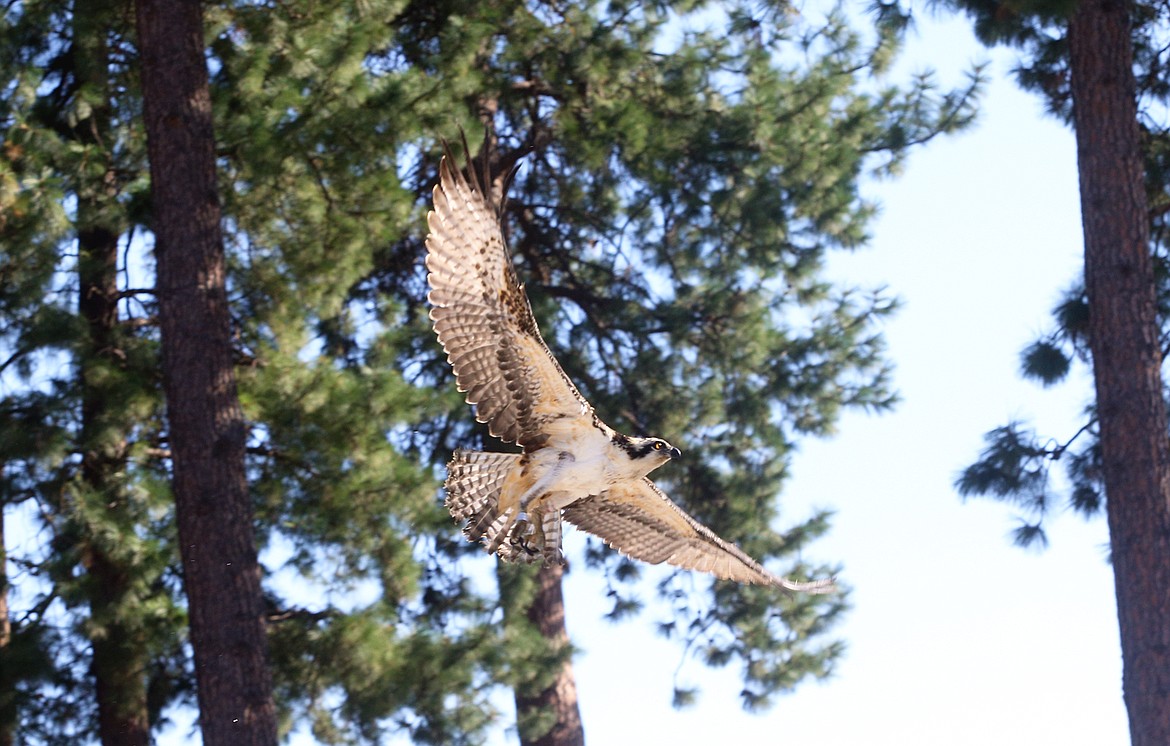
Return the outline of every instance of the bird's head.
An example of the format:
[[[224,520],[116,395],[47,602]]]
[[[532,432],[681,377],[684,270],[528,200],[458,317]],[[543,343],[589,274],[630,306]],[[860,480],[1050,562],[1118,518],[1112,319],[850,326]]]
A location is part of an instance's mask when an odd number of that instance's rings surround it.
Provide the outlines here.
[[[680,450],[661,438],[649,437],[644,438],[632,437],[628,441],[627,451],[632,461],[641,462],[649,466],[647,472],[661,465],[670,460],[681,456]]]

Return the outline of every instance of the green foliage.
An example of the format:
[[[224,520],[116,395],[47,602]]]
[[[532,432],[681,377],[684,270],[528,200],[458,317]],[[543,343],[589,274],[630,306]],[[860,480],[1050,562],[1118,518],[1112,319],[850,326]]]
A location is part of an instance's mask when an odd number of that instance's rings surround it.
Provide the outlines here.
[[[1071,361],[1057,343],[1049,340],[1040,340],[1033,343],[1022,352],[1021,373],[1026,377],[1035,379],[1047,387],[1064,379],[1070,370]]]
[[[1095,412],[1089,407],[1085,414],[1085,424],[1069,437],[1062,440],[1042,436],[1022,423],[1012,423],[994,430],[985,436],[986,447],[977,461],[964,469],[956,481],[956,486],[963,496],[988,496],[1014,504],[1025,512],[1013,534],[1016,543],[1025,546],[1048,544],[1043,522],[1053,508],[1053,501],[1062,499],[1075,511],[1087,517],[1097,515],[1103,507],[1103,487]],[[1091,364],[1087,336],[1088,305],[1081,287],[1074,287],[1052,311],[1057,330],[1028,346],[1022,354],[1022,373],[1046,386],[1064,381],[1074,364]],[[1062,464],[1066,479],[1063,487],[1054,486],[1049,471],[1057,464]]]
[[[1024,56],[1014,71],[1022,88],[1036,93],[1043,99],[1051,112],[1067,122],[1071,121],[1071,100],[1069,88],[1067,21],[1077,4],[1071,0],[937,0],[940,6],[965,14],[972,20],[977,37],[988,46],[1005,45],[1020,49]],[[1164,73],[1170,52],[1167,43],[1166,7],[1161,3],[1138,2],[1133,5],[1133,39],[1135,58],[1134,68],[1140,101],[1152,110],[1160,109],[1170,93]],[[1156,191],[1165,192],[1164,168],[1146,171]],[[1150,128],[1150,135],[1160,140],[1165,139],[1165,129],[1154,124],[1159,118],[1143,119],[1142,125]],[[1164,148],[1149,142],[1148,154],[1153,155]]]
[[[908,148],[968,123],[980,78],[958,91],[937,91],[926,77],[898,86],[881,77],[895,55],[904,18],[884,12],[869,43],[835,10],[824,21],[799,16],[783,3],[578,3],[368,0],[364,2],[222,3],[205,7],[241,395],[250,422],[249,472],[267,577],[273,662],[285,729],[307,726],[321,743],[371,743],[399,731],[420,743],[480,743],[496,717],[487,699],[494,687],[539,688],[572,647],[551,648],[530,625],[509,624],[531,595],[531,577],[505,568],[493,585],[490,560],[464,541],[442,508],[439,484],[449,451],[483,438],[456,392],[426,318],[422,228],[438,161],[438,139],[491,126],[497,171],[522,160],[506,216],[511,242],[546,336],[567,369],[606,420],[625,430],[666,436],[688,454],[662,485],[701,520],[786,574],[819,578],[837,568],[802,563],[800,556],[830,526],[827,512],[789,526],[776,501],[798,440],[828,434],[843,407],[883,410],[893,404],[879,323],[897,306],[884,290],[832,286],[820,276],[827,251],[863,247],[875,208],[858,189],[863,175],[896,173]],[[136,239],[148,236],[150,214],[129,17],[55,2],[34,2],[5,11],[0,182],[0,343],[6,375],[0,432],[3,502],[37,501],[48,540],[35,555],[15,558],[44,581],[24,590],[32,611],[18,625],[21,655],[41,656],[17,684],[19,716],[31,742],[72,742],[93,735],[87,642],[117,627],[145,654],[152,719],[191,696],[173,532],[150,281],[150,263]],[[826,676],[843,649],[830,630],[846,607],[845,596],[795,597],[672,573],[648,588],[645,568],[591,544],[586,562],[608,576],[613,619],[651,614],[689,660],[740,667],[745,707],[759,709],[809,676]],[[94,345],[75,302],[85,258],[70,253],[79,231],[100,225],[120,237],[117,355]],[[94,555],[129,571],[113,603],[98,610],[89,601],[109,587],[94,569]],[[86,392],[101,392],[105,416],[82,418]],[[110,467],[100,489],[80,477],[92,462]],[[78,70],[78,53],[102,51],[106,64]],[[685,705],[693,689],[679,682],[674,702]],[[100,139],[82,125],[104,116]]]
[[[540,567],[527,565],[508,565],[501,563],[497,566],[500,603],[504,610],[503,642],[507,651],[506,667],[500,672],[500,681],[512,688],[517,704],[517,729],[523,743],[536,742],[556,725],[558,713],[547,707],[526,707],[521,704],[525,699],[538,701],[542,693],[555,686],[558,676],[562,674],[564,665],[575,651],[568,639],[551,640],[542,633],[540,620],[534,618],[533,608],[543,608],[535,600],[540,590]]]
[[[834,16],[825,28],[806,29],[795,23],[771,33],[800,40],[801,65],[774,65],[768,49],[753,37],[730,40],[692,32],[673,55],[656,54],[647,45],[620,75],[609,63],[582,65],[573,48],[516,61],[502,55],[507,78],[525,85],[499,86],[495,132],[504,148],[536,144],[517,177],[511,197],[513,239],[537,313],[559,358],[602,415],[621,428],[666,436],[686,452],[685,472],[658,476],[669,493],[716,530],[762,558],[793,557],[825,527],[825,515],[782,533],[776,531],[776,494],[797,437],[829,433],[841,406],[884,408],[892,403],[876,322],[895,305],[880,292],[828,287],[818,276],[825,250],[861,246],[872,209],[857,193],[857,179],[868,168],[894,170],[905,146],[968,119],[968,98],[932,98],[926,90],[863,92],[852,72],[869,59],[857,38]],[[843,607],[839,599],[811,601],[824,626],[803,625],[805,609],[785,608],[773,595],[734,594],[723,604],[712,598],[666,605],[687,651],[709,637],[707,648],[742,664],[750,706],[810,675],[826,675],[838,647],[814,643]],[[627,563],[599,548],[589,560],[610,572],[614,619],[648,606]],[[601,38],[603,49],[617,31],[605,26],[566,37]],[[574,89],[552,96],[538,95],[563,78],[578,81]],[[731,620],[742,613],[760,637],[743,646],[743,621]],[[620,33],[641,40],[655,37],[626,27]],[[825,574],[831,569],[796,567],[796,574]],[[570,27],[581,20],[571,14],[561,20]]]
[[[485,697],[493,684],[475,673],[484,653],[499,644],[485,626],[475,634],[455,634],[417,624],[407,631],[386,622],[387,613],[375,606],[351,613],[330,612],[332,619],[321,613],[293,612],[281,619],[273,629],[272,646],[274,663],[280,675],[277,696],[287,709],[298,708],[297,719],[308,719],[314,738],[323,743],[376,743],[387,721],[393,720],[418,743],[475,743],[493,718],[493,710]]]
[[[0,500],[4,507],[36,505],[18,512],[25,522],[38,521],[37,542],[22,543],[8,561],[17,569],[19,599],[13,618],[13,645],[4,651],[4,698],[15,697],[19,704],[4,717],[27,743],[75,743],[90,736],[94,728],[96,676],[109,696],[120,697],[128,689],[156,716],[184,692],[183,613],[178,604],[166,489],[158,489],[161,470],[150,454],[160,447],[161,407],[156,375],[157,355],[146,308],[140,304],[105,319],[79,308],[109,282],[116,286],[118,267],[101,256],[131,225],[130,213],[142,193],[143,145],[126,110],[113,113],[132,81],[126,58],[126,19],[96,5],[22,2],[5,10],[0,38],[5,49],[0,127],[6,157],[0,166],[0,250],[4,256],[0,294],[3,364],[0,440],[0,463],[4,468]]]
[[[991,495],[999,499],[1011,502],[1024,509],[1031,520],[1021,518],[1013,535],[1016,543],[1022,546],[1047,545],[1047,538],[1040,521],[1048,511],[1051,497],[1049,482],[1049,462],[1060,455],[1057,451],[1037,447],[1034,433],[1020,430],[1017,425],[1013,424],[988,433],[985,437],[986,447],[979,460],[965,469],[956,481],[956,486],[962,496]]]

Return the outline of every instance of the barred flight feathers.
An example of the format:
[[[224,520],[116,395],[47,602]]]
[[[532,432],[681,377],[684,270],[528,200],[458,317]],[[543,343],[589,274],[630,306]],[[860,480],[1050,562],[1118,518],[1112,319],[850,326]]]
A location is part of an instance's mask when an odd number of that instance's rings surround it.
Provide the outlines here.
[[[473,520],[490,510],[494,512],[502,487],[509,473],[516,465],[519,459],[519,454],[495,453],[457,450],[448,465],[446,488],[447,495],[445,505],[453,517],[460,520]]]
[[[669,500],[645,475],[682,454],[661,438],[633,437],[617,433],[600,419],[563,370],[543,340],[508,251],[500,220],[508,178],[492,182],[485,143],[482,174],[470,168],[465,177],[446,145],[428,224],[426,265],[434,329],[454,371],[458,388],[494,438],[523,447],[522,455],[456,451],[448,467],[446,506],[455,519],[465,522],[464,534],[507,562],[561,562],[562,520],[568,520],[633,558],[711,573],[720,578],[812,593],[829,592],[832,580],[802,584],[774,575],[734,545],[724,541]]]
[[[648,477],[616,486],[602,494],[574,502],[563,511],[564,519],[604,540],[611,547],[633,558],[653,564],[667,563],[685,569],[710,573],[722,579],[761,585],[772,585],[788,590],[809,593],[824,593],[833,590],[833,580],[798,582],[773,574],[733,544],[722,539],[675,504]]]
[[[516,454],[470,451],[456,450],[448,466],[448,474],[445,486],[447,496],[445,505],[455,520],[466,521],[463,531],[469,540],[480,542],[490,551],[498,553],[507,562],[532,562],[548,556],[560,559],[561,531],[561,516],[558,510],[543,512],[539,534],[544,538],[544,546],[535,546],[528,536],[517,531],[519,512],[517,505],[509,505],[501,511],[501,494],[509,477],[519,465],[522,455]]]
[[[433,193],[434,209],[428,214],[427,265],[433,326],[455,372],[458,388],[475,408],[478,421],[488,424],[490,434],[506,442],[529,446],[540,439],[542,422],[563,417],[592,416],[591,407],[557,363],[541,336],[523,287],[518,281],[500,226],[500,205],[488,195],[491,188],[470,168],[470,182],[457,167],[449,147],[440,164],[440,180]]]

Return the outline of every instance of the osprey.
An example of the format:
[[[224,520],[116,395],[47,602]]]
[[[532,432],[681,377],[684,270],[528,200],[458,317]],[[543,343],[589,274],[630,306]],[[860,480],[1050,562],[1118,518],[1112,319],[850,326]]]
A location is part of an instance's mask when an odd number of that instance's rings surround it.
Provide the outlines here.
[[[831,591],[833,581],[795,582],[773,574],[733,544],[725,541],[674,504],[646,475],[682,454],[663,438],[624,436],[603,422],[562,369],[541,336],[523,286],[519,282],[501,229],[502,207],[510,175],[493,191],[485,153],[482,177],[470,167],[465,178],[446,143],[428,222],[426,263],[433,327],[455,373],[458,388],[494,438],[521,446],[521,454],[457,450],[448,466],[446,506],[456,520],[465,521],[464,535],[509,562],[547,561],[562,564],[562,518],[605,541],[609,546],[633,558],[653,564],[665,562],[684,569],[708,572],[720,578],[813,593]]]

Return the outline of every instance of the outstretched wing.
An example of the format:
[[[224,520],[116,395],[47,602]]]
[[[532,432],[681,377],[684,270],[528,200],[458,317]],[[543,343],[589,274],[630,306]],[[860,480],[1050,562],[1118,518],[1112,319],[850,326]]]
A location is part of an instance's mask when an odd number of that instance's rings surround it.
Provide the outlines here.
[[[466,176],[456,167],[451,150],[447,148],[440,165],[440,181],[433,191],[434,209],[428,214],[427,266],[434,328],[455,372],[458,388],[475,407],[477,420],[486,423],[492,436],[528,447],[540,445],[543,424],[557,418],[591,416],[592,408],[564,372],[541,337],[523,286],[519,283],[504,240],[500,221],[502,196],[494,200],[488,174]]]
[[[683,511],[646,477],[616,486],[603,493],[573,503],[564,509],[563,517],[580,528],[601,538],[611,547],[633,558],[653,564],[665,562],[684,569],[708,572],[722,579],[777,587],[808,593],[826,593],[833,589],[833,581],[798,582],[774,575],[736,546],[724,540]]]

